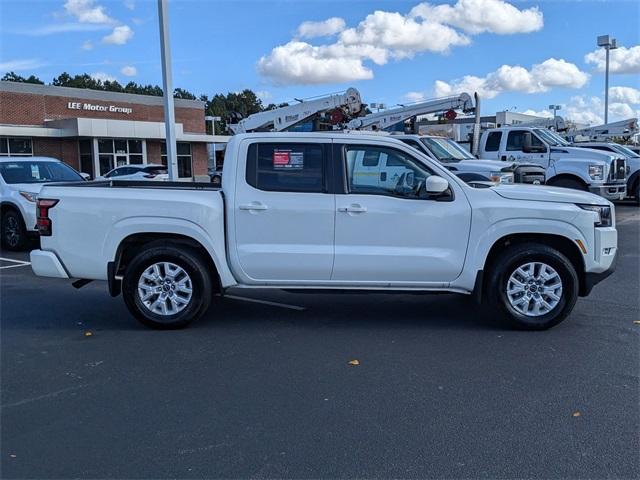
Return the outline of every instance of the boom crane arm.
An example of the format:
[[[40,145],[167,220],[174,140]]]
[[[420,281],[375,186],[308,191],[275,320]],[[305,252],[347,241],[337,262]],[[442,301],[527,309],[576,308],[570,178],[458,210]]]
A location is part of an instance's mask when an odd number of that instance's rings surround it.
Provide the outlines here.
[[[256,113],[248,116],[237,123],[228,125],[231,131],[235,134],[257,131],[283,131],[316,115],[331,111],[340,112],[333,115],[337,121],[341,121],[345,118],[350,118],[360,113],[363,105],[360,94],[355,88],[350,88],[345,92],[311,99],[292,105]]]
[[[442,112],[453,110],[461,110],[465,113],[470,113],[475,111],[474,103],[471,96],[466,93],[461,93],[460,95],[447,97],[420,102],[405,106],[372,113],[361,117],[355,118],[347,123],[347,128],[351,129],[374,130],[381,130],[405,121],[416,116]]]

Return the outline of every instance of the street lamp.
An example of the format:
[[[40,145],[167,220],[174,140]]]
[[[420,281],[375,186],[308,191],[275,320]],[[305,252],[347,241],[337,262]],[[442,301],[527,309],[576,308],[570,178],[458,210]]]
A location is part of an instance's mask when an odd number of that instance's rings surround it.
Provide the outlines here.
[[[549,105],[548,109],[552,111],[553,111],[553,116],[554,128],[556,128],[556,123],[557,111],[561,109],[561,106],[559,105]]]
[[[604,47],[606,52],[605,82],[605,100],[604,123],[607,124],[608,122],[608,102],[609,86],[608,88],[609,80],[609,66],[610,50],[618,49],[616,39],[612,38],[608,35],[597,36],[597,45],[600,47]]]

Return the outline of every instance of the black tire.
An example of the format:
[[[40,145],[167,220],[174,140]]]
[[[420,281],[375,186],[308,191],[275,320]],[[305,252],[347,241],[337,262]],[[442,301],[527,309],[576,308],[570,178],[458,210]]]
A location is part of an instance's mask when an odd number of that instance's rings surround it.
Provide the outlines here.
[[[497,308],[499,314],[514,328],[526,330],[544,330],[552,327],[563,321],[571,312],[577,300],[579,289],[579,279],[575,268],[568,258],[555,249],[545,245],[534,243],[522,243],[507,247],[499,256],[491,267],[487,284],[486,296],[492,309]],[[508,281],[517,268],[531,262],[539,262],[547,265],[556,271],[562,282],[562,291],[559,302],[549,311],[538,316],[532,316],[522,313],[512,306],[507,295]]]
[[[134,258],[126,268],[123,280],[122,291],[125,303],[130,312],[142,323],[149,327],[157,329],[175,329],[184,327],[204,314],[207,310],[211,302],[213,291],[213,286],[207,262],[202,257],[198,252],[188,247],[165,243],[153,243],[147,247]],[[174,314],[168,314],[164,315],[153,311],[148,306],[144,304],[138,292],[139,290],[138,283],[144,271],[155,264],[163,262],[174,264],[183,270],[189,277],[192,290],[191,298],[183,309]],[[164,303],[171,307],[171,303],[168,298]]]
[[[20,213],[14,210],[7,210],[2,214],[1,231],[1,235],[2,245],[6,250],[17,251],[25,249],[28,241],[24,222]]]
[[[557,187],[567,188],[571,189],[584,191],[588,191],[587,187],[584,183],[579,180],[574,179],[570,178],[561,178],[547,183],[547,185]]]

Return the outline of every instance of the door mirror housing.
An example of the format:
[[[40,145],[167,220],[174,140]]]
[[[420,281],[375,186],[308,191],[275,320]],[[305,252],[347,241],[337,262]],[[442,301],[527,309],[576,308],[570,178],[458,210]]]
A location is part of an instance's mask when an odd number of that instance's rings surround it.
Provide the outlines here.
[[[81,172],[80,173],[81,177],[86,181],[89,181],[91,179],[91,175],[87,173]]]
[[[425,188],[427,195],[432,196],[438,196],[444,194],[449,188],[449,184],[447,180],[439,176],[435,175],[430,175],[426,180],[425,184]]]

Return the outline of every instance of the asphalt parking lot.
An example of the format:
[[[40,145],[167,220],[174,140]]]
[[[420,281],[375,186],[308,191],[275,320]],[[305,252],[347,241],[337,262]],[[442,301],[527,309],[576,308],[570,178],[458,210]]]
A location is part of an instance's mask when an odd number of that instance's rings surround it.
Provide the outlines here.
[[[640,478],[640,393],[640,304],[640,210],[626,205],[617,207],[621,251],[616,272],[579,303],[570,318],[549,332],[518,332],[503,329],[464,298],[452,295],[306,295],[277,292],[234,294],[273,304],[234,298],[218,299],[203,320],[184,330],[164,332],[145,329],[129,315],[121,299],[108,297],[105,284],[93,283],[76,292],[67,282],[35,278],[28,266],[9,260],[26,261],[29,255],[0,252],[1,382],[1,478],[174,478],[197,477],[253,478],[293,477],[462,478]]]

